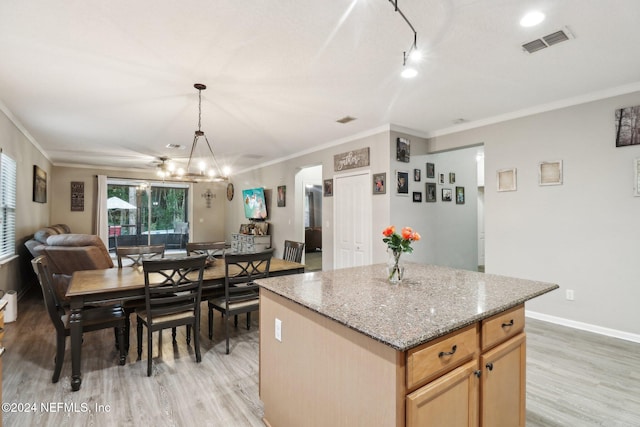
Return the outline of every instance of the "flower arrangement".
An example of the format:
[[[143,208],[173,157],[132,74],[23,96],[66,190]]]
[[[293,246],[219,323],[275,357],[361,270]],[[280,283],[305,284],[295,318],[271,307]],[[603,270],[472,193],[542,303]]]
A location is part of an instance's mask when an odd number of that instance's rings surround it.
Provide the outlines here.
[[[404,271],[399,265],[400,256],[404,252],[410,253],[414,250],[411,245],[412,242],[420,240],[421,236],[418,232],[413,231],[411,227],[403,227],[400,234],[396,233],[395,226],[391,225],[383,230],[383,241],[392,252],[393,258],[389,263],[388,271],[389,275],[388,279],[393,283],[399,282],[402,278]]]

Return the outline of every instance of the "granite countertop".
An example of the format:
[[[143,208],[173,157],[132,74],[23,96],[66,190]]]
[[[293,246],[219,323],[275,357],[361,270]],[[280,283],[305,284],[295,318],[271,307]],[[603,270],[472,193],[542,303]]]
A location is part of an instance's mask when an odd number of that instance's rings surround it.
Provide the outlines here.
[[[258,280],[261,287],[358,331],[397,350],[404,351],[501,312],[558,288],[555,284],[534,281],[430,265],[407,263],[405,277],[400,285],[390,285],[386,279],[386,263],[359,267],[276,277]]]

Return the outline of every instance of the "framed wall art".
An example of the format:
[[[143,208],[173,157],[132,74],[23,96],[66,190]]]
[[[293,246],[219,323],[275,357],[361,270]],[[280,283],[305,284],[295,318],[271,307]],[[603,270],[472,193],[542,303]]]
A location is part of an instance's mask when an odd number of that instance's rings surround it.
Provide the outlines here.
[[[444,202],[448,202],[452,201],[452,190],[449,188],[443,188],[442,191],[442,201]]]
[[[414,169],[414,181],[418,182],[421,181],[421,170],[419,169]]]
[[[436,191],[437,193],[436,187],[436,183],[426,183],[426,202],[436,202]]]
[[[410,140],[404,138],[398,137],[396,145],[396,160],[402,162],[408,163],[410,160]]]
[[[635,106],[631,107],[623,108],[615,110],[616,145],[617,147],[636,145],[640,144],[640,106]]]
[[[456,200],[456,204],[464,204],[465,202],[465,191],[464,187],[457,187],[455,188]]]
[[[36,165],[34,165],[33,172],[33,201],[40,203],[47,203],[47,173]]]
[[[386,172],[384,173],[373,174],[373,194],[386,194]]]
[[[538,174],[538,179],[539,185],[543,186],[550,185],[561,185],[563,181],[562,162],[561,160],[557,161],[544,161],[539,163]]]
[[[440,173],[439,176],[439,182],[440,184],[444,184],[445,182],[445,177],[444,173]]]
[[[635,182],[634,184],[635,186],[635,191],[634,196],[640,196],[640,158],[635,158],[634,161]]]
[[[323,188],[324,192],[323,193],[324,197],[332,197],[333,195],[333,179],[325,179],[323,182]]]
[[[285,207],[286,205],[286,186],[282,185],[277,187],[277,206],[280,207]]]
[[[435,164],[433,163],[426,163],[426,178],[435,178]]]
[[[72,212],[75,211],[84,211],[84,182],[75,182],[71,181],[71,204],[70,208]]]
[[[421,203],[422,201],[422,192],[413,192],[413,202]]]
[[[406,171],[397,171],[396,173],[397,193],[401,195],[408,195],[408,172]]]
[[[512,191],[517,191],[517,179],[516,168],[511,168],[509,169],[502,169],[497,171],[497,192]]]
[[[454,184],[455,182],[455,173],[449,173],[449,182],[450,184]]]

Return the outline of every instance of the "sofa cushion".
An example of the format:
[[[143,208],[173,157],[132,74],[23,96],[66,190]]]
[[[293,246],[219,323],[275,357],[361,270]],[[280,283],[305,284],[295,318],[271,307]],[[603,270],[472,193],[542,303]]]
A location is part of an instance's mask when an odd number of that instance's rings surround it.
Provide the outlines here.
[[[71,274],[75,271],[91,269],[102,269],[114,267],[113,261],[110,256],[102,240],[97,235],[81,234],[62,234],[50,236],[47,240],[47,244],[44,248],[44,252],[50,260],[52,272],[63,274]]]
[[[27,248],[34,258],[44,253],[43,250],[48,238],[53,235],[63,234],[70,233],[71,231],[69,226],[65,224],[58,224],[46,227],[45,227],[36,231],[33,237],[24,243]]]

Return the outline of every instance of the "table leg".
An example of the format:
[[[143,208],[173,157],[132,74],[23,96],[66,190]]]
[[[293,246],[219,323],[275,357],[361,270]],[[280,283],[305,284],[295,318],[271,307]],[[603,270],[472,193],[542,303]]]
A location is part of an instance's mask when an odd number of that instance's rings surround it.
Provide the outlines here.
[[[73,391],[78,391],[81,386],[81,359],[82,337],[82,303],[78,304],[72,301],[71,307],[70,322],[71,353],[72,359],[72,369],[71,386]]]

